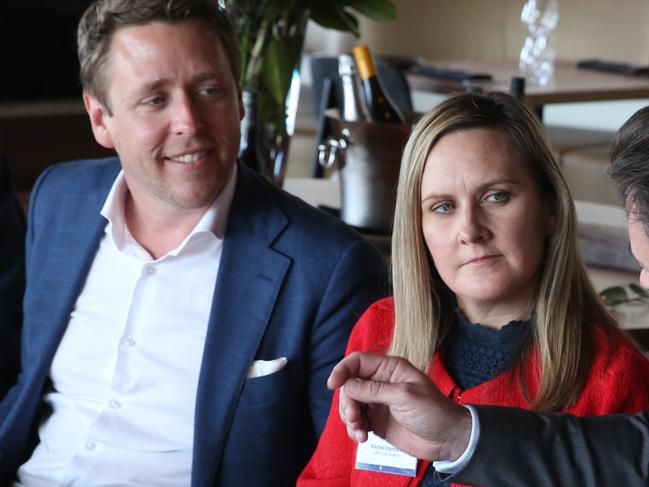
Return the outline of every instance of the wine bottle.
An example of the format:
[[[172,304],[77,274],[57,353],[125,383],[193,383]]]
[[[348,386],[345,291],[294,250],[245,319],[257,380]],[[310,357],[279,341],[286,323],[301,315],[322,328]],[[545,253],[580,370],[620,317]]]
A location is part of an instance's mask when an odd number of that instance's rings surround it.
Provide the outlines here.
[[[510,80],[510,85],[509,94],[519,100],[523,99],[525,95],[525,77],[512,76]]]
[[[378,78],[370,52],[368,47],[364,45],[354,47],[353,52],[360,77],[362,81],[366,100],[370,115],[372,121],[378,123],[403,123],[404,119],[403,115],[389,97],[383,88]]]
[[[258,116],[258,98],[256,93],[251,91],[242,91],[242,99],[245,111],[245,115],[241,122],[241,137],[238,157],[244,164],[258,172],[264,177],[269,178],[269,169],[268,161],[262,149],[262,134]]]
[[[342,102],[342,111],[341,116],[344,121],[371,121],[371,118],[364,94],[356,69],[353,57],[347,54],[343,54],[338,57],[339,63],[339,75],[341,80],[343,97]]]

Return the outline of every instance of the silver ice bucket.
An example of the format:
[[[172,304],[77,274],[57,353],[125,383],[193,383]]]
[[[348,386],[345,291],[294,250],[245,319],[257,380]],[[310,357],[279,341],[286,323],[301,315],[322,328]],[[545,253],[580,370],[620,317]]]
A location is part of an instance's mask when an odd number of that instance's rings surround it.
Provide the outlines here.
[[[391,232],[396,200],[396,190],[402,153],[411,129],[409,124],[385,124],[345,121],[340,118],[336,109],[326,111],[327,119],[334,135],[319,146],[319,163],[326,168],[337,167],[340,172],[341,204],[341,219],[350,225],[366,231],[387,234]]]

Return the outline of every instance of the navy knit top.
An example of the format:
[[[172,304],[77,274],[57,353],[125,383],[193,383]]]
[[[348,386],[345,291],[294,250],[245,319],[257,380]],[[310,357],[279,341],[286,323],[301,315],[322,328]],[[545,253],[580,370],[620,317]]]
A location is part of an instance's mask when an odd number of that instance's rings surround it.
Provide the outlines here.
[[[511,321],[500,329],[489,328],[480,324],[471,323],[456,309],[456,317],[444,350],[444,359],[449,372],[460,388],[467,389],[476,386],[491,379],[510,368],[516,359],[521,345],[530,330],[532,320],[520,321]]]
[[[525,338],[531,330],[531,319],[523,321],[511,321],[500,329],[489,328],[480,324],[469,323],[457,308],[454,323],[444,349],[444,357],[446,366],[450,374],[461,389],[468,389],[481,384],[493,378],[511,367],[517,358],[520,348]],[[450,486],[450,480],[440,480],[431,464],[419,485],[425,487]]]

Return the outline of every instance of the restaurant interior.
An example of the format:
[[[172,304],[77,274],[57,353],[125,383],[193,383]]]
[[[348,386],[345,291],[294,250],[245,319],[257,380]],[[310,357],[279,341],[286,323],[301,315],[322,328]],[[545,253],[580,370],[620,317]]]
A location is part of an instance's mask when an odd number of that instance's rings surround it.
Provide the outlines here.
[[[381,23],[358,14],[359,37],[308,22],[300,64],[290,94],[290,150],[278,184],[312,204],[336,211],[346,202],[341,187],[364,184],[349,178],[335,166],[324,170],[316,160],[323,157],[318,148],[333,136],[322,108],[336,108],[335,100],[323,100],[322,78],[315,78],[318,59],[334,59],[359,44],[368,45],[377,63],[391,65],[406,82],[406,93],[412,114],[427,112],[452,92],[477,89],[511,91],[512,77],[520,77],[519,60],[527,32],[521,16],[526,0],[393,0],[398,17]],[[649,2],[642,0],[559,0],[554,73],[544,85],[527,80],[522,99],[538,110],[577,204],[581,244],[596,290],[636,283],[638,267],[629,252],[625,212],[606,173],[612,135],[633,112],[649,103],[649,75],[640,68],[649,67]],[[76,21],[88,2],[77,0],[40,1],[4,0],[0,8],[0,56],[4,65],[0,79],[0,145],[9,162],[16,191],[25,207],[33,180],[50,164],[73,159],[104,156],[111,153],[95,144],[80,97],[74,39]],[[649,345],[649,301],[622,303],[611,308],[620,321],[642,344]],[[348,220],[389,256],[389,233]],[[581,61],[596,61],[595,65],[579,67]],[[398,167],[398,155],[388,162]]]

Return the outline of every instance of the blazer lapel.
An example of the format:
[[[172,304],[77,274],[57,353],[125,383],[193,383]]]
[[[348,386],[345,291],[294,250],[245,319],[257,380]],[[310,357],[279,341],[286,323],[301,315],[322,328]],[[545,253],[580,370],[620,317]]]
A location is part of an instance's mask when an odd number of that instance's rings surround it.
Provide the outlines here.
[[[30,293],[25,302],[26,312],[29,322],[26,331],[34,330],[26,339],[29,346],[27,352],[36,355],[30,357],[32,363],[37,363],[36,374],[46,374],[68,323],[70,314],[81,290],[97,249],[98,244],[107,222],[99,213],[111,184],[119,168],[104,173],[104,181],[105,192],[93,187],[93,191],[64,195],[60,201],[39,202],[56,209],[58,221],[55,227],[47,226],[47,216],[40,221],[36,215],[31,224],[36,227],[35,232],[48,232],[49,236],[38,235],[28,258],[30,270],[29,274],[33,281],[30,287]]]
[[[192,472],[192,486],[203,486],[212,484],[222,454],[224,441],[234,415],[239,395],[244,385],[249,367],[255,356],[290,264],[290,259],[274,251],[270,246],[275,239],[289,223],[287,217],[274,202],[267,186],[259,181],[244,168],[239,166],[235,193],[229,218],[206,338],[198,387],[194,429],[195,433]]]

